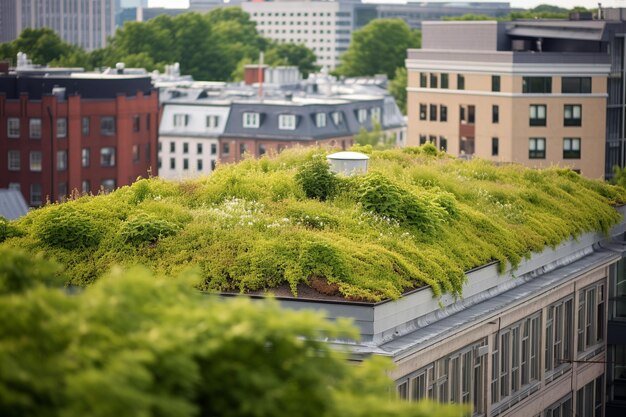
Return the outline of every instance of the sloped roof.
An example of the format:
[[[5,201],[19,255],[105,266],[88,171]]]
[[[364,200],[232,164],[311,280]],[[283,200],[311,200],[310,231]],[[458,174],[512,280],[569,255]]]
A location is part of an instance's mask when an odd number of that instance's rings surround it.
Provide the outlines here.
[[[0,189],[0,216],[1,216],[9,220],[14,220],[28,213],[28,207],[20,191],[5,189]]]

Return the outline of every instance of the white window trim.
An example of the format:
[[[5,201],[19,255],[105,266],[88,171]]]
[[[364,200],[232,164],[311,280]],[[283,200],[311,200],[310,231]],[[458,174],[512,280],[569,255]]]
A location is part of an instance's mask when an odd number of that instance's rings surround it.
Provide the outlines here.
[[[244,112],[242,117],[243,119],[243,127],[246,128],[259,128],[260,124],[260,114],[256,112]]]
[[[7,120],[7,137],[12,138],[19,138],[20,136],[20,118],[10,117]]]
[[[296,126],[296,115],[290,114],[280,114],[278,120],[278,128],[281,130],[295,130]]]
[[[318,113],[316,113],[316,126],[319,128],[326,127],[327,123],[327,120],[326,113],[320,112]]]

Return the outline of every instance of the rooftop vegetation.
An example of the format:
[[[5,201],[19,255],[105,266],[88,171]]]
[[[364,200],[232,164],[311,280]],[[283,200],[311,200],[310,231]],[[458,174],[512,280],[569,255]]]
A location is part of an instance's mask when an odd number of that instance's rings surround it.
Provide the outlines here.
[[[235,165],[222,165],[209,177],[177,183],[154,178],[141,180],[107,195],[79,197],[61,204],[51,204],[33,211],[19,221],[5,222],[0,226],[0,246],[14,247],[56,258],[65,268],[70,284],[89,285],[115,265],[144,265],[159,275],[177,277],[192,267],[201,278],[198,286],[203,290],[241,293],[287,290],[295,296],[309,287],[325,296],[372,302],[401,296],[405,291],[429,285],[437,297],[445,293],[461,295],[466,270],[497,260],[502,271],[534,253],[589,231],[606,231],[621,218],[612,206],[626,202],[625,188],[586,179],[568,169],[533,170],[517,165],[498,165],[482,160],[462,161],[438,153],[431,144],[420,148],[374,151],[369,146],[357,149],[371,154],[369,174],[355,177],[339,177],[329,173],[323,149],[287,150],[275,158],[249,159]]]

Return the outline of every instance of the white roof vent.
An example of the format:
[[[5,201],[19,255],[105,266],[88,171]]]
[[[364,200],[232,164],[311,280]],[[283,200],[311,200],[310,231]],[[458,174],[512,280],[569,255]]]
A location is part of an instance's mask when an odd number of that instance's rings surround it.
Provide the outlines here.
[[[367,172],[367,168],[369,157],[363,153],[355,152],[339,152],[326,156],[331,166],[331,170],[336,173],[346,175],[348,176],[364,174]]]

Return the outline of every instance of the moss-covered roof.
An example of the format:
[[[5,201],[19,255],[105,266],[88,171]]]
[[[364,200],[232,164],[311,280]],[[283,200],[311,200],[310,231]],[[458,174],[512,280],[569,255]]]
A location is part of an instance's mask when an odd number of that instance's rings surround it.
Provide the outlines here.
[[[175,276],[194,266],[204,278],[198,285],[208,291],[255,292],[287,287],[297,296],[298,288],[309,287],[320,293],[355,300],[375,301],[399,297],[403,292],[429,284],[436,295],[461,292],[466,270],[496,260],[504,270],[508,264],[517,265],[522,258],[590,230],[607,231],[620,217],[612,205],[626,202],[626,190],[582,177],[567,169],[532,170],[518,165],[499,165],[481,160],[465,161],[448,158],[429,147],[371,152],[369,175],[346,178],[327,175],[323,150],[288,150],[275,158],[249,159],[235,165],[223,165],[210,176],[180,183],[148,178],[106,195],[80,197],[64,203],[48,205],[0,228],[0,240],[9,235],[3,244],[47,253],[64,264],[71,284],[88,285],[114,265],[143,264],[160,273]]]

